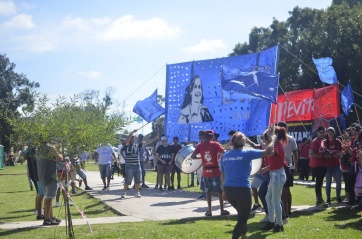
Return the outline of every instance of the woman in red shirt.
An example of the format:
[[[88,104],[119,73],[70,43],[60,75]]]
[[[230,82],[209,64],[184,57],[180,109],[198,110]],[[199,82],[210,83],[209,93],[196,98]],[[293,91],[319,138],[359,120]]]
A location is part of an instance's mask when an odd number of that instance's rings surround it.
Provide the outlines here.
[[[266,197],[267,204],[269,213],[268,212],[269,222],[261,229],[268,230],[273,229],[273,232],[279,232],[284,231],[283,223],[282,218],[282,208],[280,204],[283,187],[286,181],[286,176],[284,168],[287,164],[285,160],[285,154],[284,147],[288,142],[286,130],[284,127],[275,126],[275,134],[277,137],[274,147],[274,151],[267,157],[268,165],[268,169],[270,173],[270,180]],[[276,225],[274,222],[276,217]]]

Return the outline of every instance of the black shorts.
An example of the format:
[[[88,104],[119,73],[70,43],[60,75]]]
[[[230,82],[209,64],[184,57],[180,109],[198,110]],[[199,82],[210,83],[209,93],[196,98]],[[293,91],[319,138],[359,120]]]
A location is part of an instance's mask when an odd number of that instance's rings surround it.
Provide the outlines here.
[[[177,164],[173,164],[172,174],[173,173],[177,172],[178,173],[182,172],[180,168],[175,165]]]
[[[294,178],[289,167],[285,166],[284,167],[284,168],[286,176],[286,181],[284,185],[284,187],[292,187],[294,184]]]

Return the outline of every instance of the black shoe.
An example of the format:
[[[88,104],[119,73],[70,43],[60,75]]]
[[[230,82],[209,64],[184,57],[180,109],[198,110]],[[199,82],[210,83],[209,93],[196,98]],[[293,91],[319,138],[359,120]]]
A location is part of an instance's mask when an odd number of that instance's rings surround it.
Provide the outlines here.
[[[157,184],[154,188],[154,189],[158,189],[158,185]]]
[[[158,188],[160,191],[164,191],[163,190],[162,186]]]
[[[145,184],[142,184],[142,187],[145,188],[149,188],[149,186]]]
[[[60,223],[50,218],[51,219],[45,219],[43,222],[43,226],[46,226],[59,225]]]
[[[44,215],[39,215],[41,216],[37,216],[36,219],[37,220],[44,220],[45,219]]]
[[[277,224],[273,229],[273,232],[283,232],[284,230],[284,228],[282,224],[281,226]]]
[[[133,185],[133,189],[135,189],[135,185]]]
[[[261,205],[257,203],[255,204],[254,204],[251,210],[252,211],[254,211],[262,207],[261,206]]]
[[[268,223],[264,225],[261,229],[262,230],[268,231],[274,228],[275,227],[275,223],[268,221],[270,222],[266,222]]]
[[[182,189],[182,187],[180,185],[176,188],[178,189]]]

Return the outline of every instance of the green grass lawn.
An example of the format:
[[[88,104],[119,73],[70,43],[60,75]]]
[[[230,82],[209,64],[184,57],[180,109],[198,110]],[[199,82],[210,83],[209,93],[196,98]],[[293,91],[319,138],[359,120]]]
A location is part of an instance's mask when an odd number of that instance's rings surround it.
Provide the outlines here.
[[[237,219],[235,215],[229,217],[219,217],[160,221],[151,221],[130,223],[112,224],[92,225],[93,235],[89,232],[87,226],[74,226],[75,238],[199,238],[230,238]],[[361,215],[347,208],[334,209],[308,212],[294,212],[293,216],[285,227],[285,233],[275,234],[258,230],[263,224],[258,221],[265,215],[260,214],[248,220],[248,238],[252,239],[267,238],[349,238],[362,238],[362,224]],[[0,171],[0,201],[1,205],[0,222],[10,222],[34,220],[34,200],[35,192],[30,190],[27,180],[25,164],[12,167],[6,167]],[[10,230],[0,230],[0,238],[66,238],[65,227],[52,227],[50,228],[34,228]],[[109,208],[79,189],[79,194],[73,196],[75,201],[88,217],[96,217],[117,216]],[[315,204],[314,188],[298,185],[291,188],[293,196],[293,205]],[[187,178],[183,173],[181,185],[185,190],[200,192],[199,187],[187,187]],[[147,171],[147,181],[154,182],[156,176],[155,172]],[[75,207],[71,207],[72,218],[81,218]],[[91,163],[87,163],[86,170],[99,170]]]

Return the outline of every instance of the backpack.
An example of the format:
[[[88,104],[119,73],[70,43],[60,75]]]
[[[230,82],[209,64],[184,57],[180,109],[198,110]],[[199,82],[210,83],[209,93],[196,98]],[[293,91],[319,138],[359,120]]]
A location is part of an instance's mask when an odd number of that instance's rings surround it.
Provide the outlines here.
[[[355,194],[357,197],[361,197],[362,195],[362,168],[356,164],[358,163],[356,161],[355,163],[355,169],[357,174],[356,177],[355,186],[354,188]],[[358,172],[357,170],[358,168]]]

